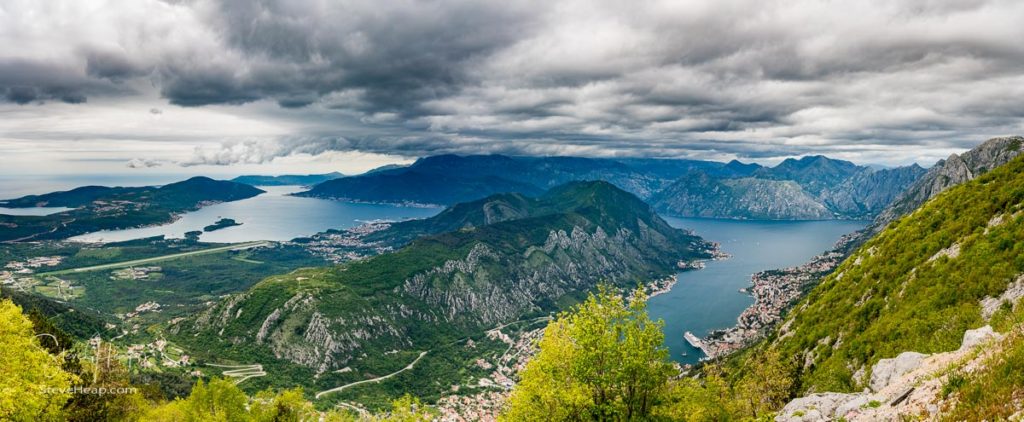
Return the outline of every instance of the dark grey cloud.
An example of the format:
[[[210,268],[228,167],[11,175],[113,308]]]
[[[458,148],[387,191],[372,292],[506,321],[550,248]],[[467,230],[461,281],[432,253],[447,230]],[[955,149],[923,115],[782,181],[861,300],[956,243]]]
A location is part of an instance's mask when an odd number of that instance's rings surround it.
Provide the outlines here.
[[[193,106],[212,104],[234,104],[269,98],[286,107],[303,107],[334,91],[356,90],[360,93],[359,110],[372,113],[384,111],[413,115],[421,101],[449,96],[457,92],[462,85],[472,83],[465,70],[474,62],[482,60],[520,37],[532,16],[527,8],[487,2],[463,2],[411,1],[391,3],[356,1],[327,4],[315,1],[274,1],[229,0],[217,3],[205,18],[223,40],[223,47],[238,56],[238,60],[205,61],[195,60],[168,64],[160,69],[162,92],[173,104]]]
[[[260,102],[276,103],[275,117],[296,121],[294,136],[224,140],[222,146],[199,148],[189,164],[263,162],[282,156],[346,149],[409,155],[486,152],[548,154],[775,157],[815,152],[876,161],[911,147],[936,152],[968,146],[988,136],[1024,132],[1024,25],[1024,3],[1006,0],[948,0],[868,1],[839,4],[815,0],[714,0],[628,2],[575,0],[504,2],[456,0],[348,1],[286,0],[200,0],[177,2],[142,0],[118,7],[98,1],[54,1],[57,6],[24,0],[13,0],[0,21],[0,39],[15,48],[0,54],[0,98],[23,105],[157,92],[169,104],[197,108],[234,104],[256,118],[269,112]],[[85,15],[70,29],[66,19],[77,14]]]

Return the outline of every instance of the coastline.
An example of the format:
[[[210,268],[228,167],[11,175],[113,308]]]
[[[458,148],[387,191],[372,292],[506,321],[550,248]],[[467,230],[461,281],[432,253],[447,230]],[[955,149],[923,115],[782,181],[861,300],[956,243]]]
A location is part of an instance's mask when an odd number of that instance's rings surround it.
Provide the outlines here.
[[[406,207],[413,208],[443,208],[447,207],[446,205],[426,203],[422,203],[413,201],[374,201],[362,200],[345,197],[319,196],[309,195],[299,195],[303,192],[288,193],[289,196],[327,200],[343,202],[354,204],[377,205],[385,205]]]
[[[760,271],[752,275],[750,287],[741,289],[740,294],[750,294],[755,301],[740,314],[735,325],[724,329],[714,330],[701,340],[701,349],[708,360],[717,358],[730,354],[755,342],[782,319],[783,312],[800,299],[806,290],[836,269],[846,256],[843,252],[857,237],[857,231],[842,236],[830,250],[815,256],[809,261],[799,266]]]

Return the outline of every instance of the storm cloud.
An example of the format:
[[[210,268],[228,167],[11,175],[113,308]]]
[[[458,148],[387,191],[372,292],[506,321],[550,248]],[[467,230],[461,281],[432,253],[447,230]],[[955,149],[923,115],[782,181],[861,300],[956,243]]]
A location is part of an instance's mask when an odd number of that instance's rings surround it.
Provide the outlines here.
[[[64,102],[89,107],[89,99],[157,95],[169,106],[197,108],[232,105],[257,118],[269,112],[256,104],[271,103],[296,125],[291,135],[238,139],[209,135],[217,144],[198,146],[188,164],[262,163],[283,156],[350,150],[413,156],[444,152],[532,154],[619,155],[757,159],[819,153],[872,162],[924,160],[971,146],[989,136],[1024,133],[1024,4],[1014,0],[930,0],[841,2],[804,0],[602,1],[553,0],[508,2],[413,0],[400,1],[244,0],[155,1],[7,0],[0,5],[0,39],[7,48],[0,52],[0,100],[27,106]]]

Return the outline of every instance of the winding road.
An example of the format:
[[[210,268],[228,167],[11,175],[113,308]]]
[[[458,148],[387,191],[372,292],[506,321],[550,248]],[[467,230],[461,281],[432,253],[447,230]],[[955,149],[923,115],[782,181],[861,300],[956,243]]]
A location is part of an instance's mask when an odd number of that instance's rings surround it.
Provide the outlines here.
[[[355,382],[320,392],[315,395],[315,398],[318,399],[327,394],[341,391],[347,388],[366,383],[377,382],[383,381],[407,370],[411,370],[420,359],[428,353],[428,351],[422,351],[419,355],[413,362],[401,369],[393,373],[376,378],[365,380]]]
[[[207,366],[225,369],[222,373],[223,376],[234,378],[238,378],[235,382],[236,385],[248,379],[258,377],[266,376],[267,374],[263,369],[262,364],[246,365],[229,365],[207,364]]]

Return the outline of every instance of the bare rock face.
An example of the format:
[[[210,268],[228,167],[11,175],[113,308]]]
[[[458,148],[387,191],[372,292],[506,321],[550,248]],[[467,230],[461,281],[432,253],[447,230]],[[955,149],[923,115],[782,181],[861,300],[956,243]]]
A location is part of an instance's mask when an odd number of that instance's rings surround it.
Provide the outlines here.
[[[910,166],[888,169],[879,169],[865,168],[845,181],[834,189],[823,191],[821,197],[826,205],[832,210],[844,216],[865,217],[873,216],[880,212],[927,171],[914,163]]]
[[[913,352],[904,352],[894,358],[881,360],[871,368],[870,391],[855,393],[817,393],[794,399],[781,410],[775,420],[779,422],[798,422],[846,420],[853,421],[906,420],[905,416],[911,415],[918,416],[927,413],[934,417],[941,408],[941,401],[946,399],[939,394],[952,366],[958,365],[962,370],[985,361],[992,355],[974,354],[978,350],[986,350],[985,346],[989,341],[1001,339],[1002,335],[993,331],[992,326],[985,326],[965,331],[961,347],[957,350],[929,355]]]
[[[980,345],[990,340],[1003,338],[1001,334],[995,332],[991,326],[987,325],[980,328],[972,330],[967,330],[964,335],[960,349],[961,351],[970,349]]]
[[[1007,289],[998,298],[988,297],[984,298],[981,302],[982,312],[982,316],[988,321],[1004,303],[1016,303],[1019,299],[1024,298],[1024,274],[1009,285]]]
[[[849,394],[845,393],[817,393],[791,400],[780,412],[775,420],[778,422],[802,422],[823,421],[832,420],[840,407],[855,400],[859,401],[860,393]]]
[[[904,352],[894,358],[886,359],[882,359],[873,367],[869,384],[872,391],[880,391],[894,381],[903,375],[912,371],[921,365],[922,362],[928,355],[916,352]]]

